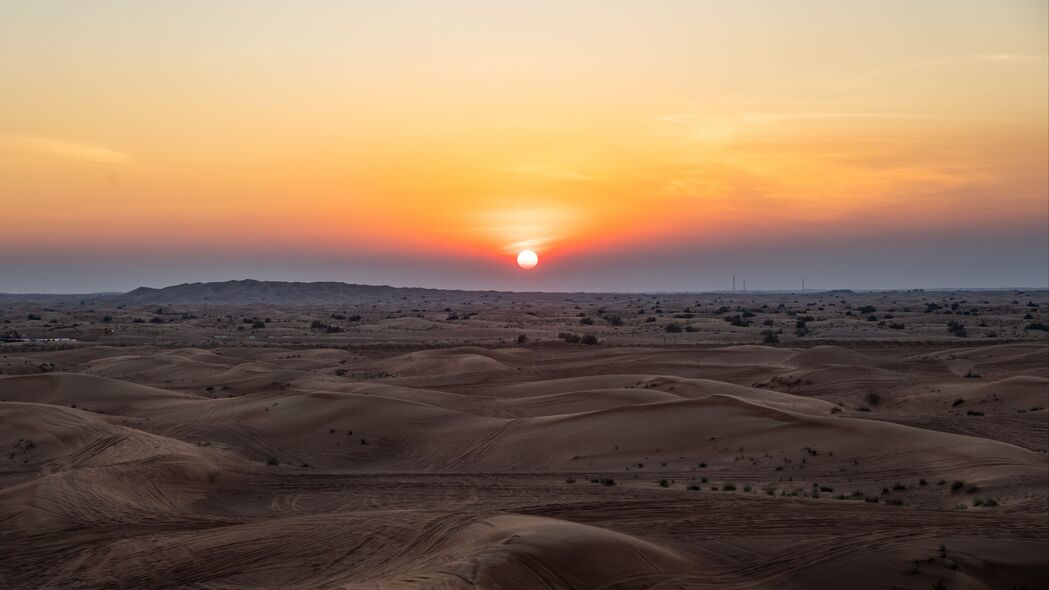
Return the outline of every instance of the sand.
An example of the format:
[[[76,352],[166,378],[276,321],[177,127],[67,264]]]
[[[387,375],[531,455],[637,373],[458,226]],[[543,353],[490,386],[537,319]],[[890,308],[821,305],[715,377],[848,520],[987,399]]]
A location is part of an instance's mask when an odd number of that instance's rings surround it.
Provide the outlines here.
[[[988,301],[976,316],[1000,335],[959,337],[941,329],[946,319],[917,305],[930,294],[850,294],[851,307],[893,305],[910,327],[881,330],[826,307],[844,295],[766,296],[733,303],[757,311],[754,319],[794,327],[787,312],[825,307],[811,334],[784,333],[778,343],[766,343],[759,326],[738,329],[714,317],[727,296],[588,296],[474,303],[425,291],[429,304],[368,302],[361,323],[331,319],[332,307],[186,307],[170,311],[179,320],[150,326],[126,318],[154,316],[156,309],[51,305],[30,322],[25,301],[5,307],[0,317],[21,333],[77,323],[78,343],[5,343],[0,355],[0,588],[934,588],[1043,588],[1049,578],[1049,339],[1022,326],[1045,318],[1046,294],[954,294],[955,300]],[[664,314],[654,323],[635,312],[623,326],[580,326],[578,316],[651,308],[657,298]],[[598,333],[600,345],[565,344],[558,332]],[[709,327],[694,332],[654,333],[670,320]],[[319,333],[308,326],[314,321],[342,322],[343,331]],[[252,317],[270,318],[270,328],[237,330]],[[102,315],[125,320],[109,335]],[[446,307],[477,317],[448,320]]]

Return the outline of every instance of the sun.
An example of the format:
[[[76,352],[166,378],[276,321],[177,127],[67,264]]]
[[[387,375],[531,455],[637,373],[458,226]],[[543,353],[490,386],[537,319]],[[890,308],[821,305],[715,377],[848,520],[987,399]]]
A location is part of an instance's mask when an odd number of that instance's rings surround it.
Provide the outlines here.
[[[538,263],[538,256],[533,250],[524,250],[519,253],[517,257],[517,264],[523,269],[533,269]]]

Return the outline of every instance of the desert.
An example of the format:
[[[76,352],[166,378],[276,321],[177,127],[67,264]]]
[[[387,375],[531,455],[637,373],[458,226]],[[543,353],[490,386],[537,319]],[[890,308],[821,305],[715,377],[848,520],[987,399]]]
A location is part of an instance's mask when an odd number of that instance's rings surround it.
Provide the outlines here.
[[[7,295],[0,316],[6,341],[0,350],[0,586],[10,588],[828,588],[884,587],[903,588],[1040,588],[1049,583],[1049,345],[1044,328],[1049,301],[1045,291],[588,294],[417,291],[385,288],[294,305],[302,286],[236,282],[159,289],[144,303],[141,294],[70,296],[42,304]],[[200,302],[205,287],[230,289],[230,300]]]
[[[243,0],[0,0],[0,590],[1049,590],[1049,0],[312,0],[297,2]]]

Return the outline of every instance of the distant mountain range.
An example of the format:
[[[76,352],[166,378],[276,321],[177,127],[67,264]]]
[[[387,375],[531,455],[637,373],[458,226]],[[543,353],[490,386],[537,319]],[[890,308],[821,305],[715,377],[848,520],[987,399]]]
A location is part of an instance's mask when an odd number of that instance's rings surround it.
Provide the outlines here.
[[[302,305],[357,303],[388,300],[406,297],[412,299],[424,296],[436,296],[445,292],[436,289],[408,288],[351,284],[339,282],[301,282],[261,281],[248,279],[222,282],[190,283],[161,288],[141,287],[116,297],[117,302],[127,305],[150,304],[214,304],[218,305],[249,304]]]

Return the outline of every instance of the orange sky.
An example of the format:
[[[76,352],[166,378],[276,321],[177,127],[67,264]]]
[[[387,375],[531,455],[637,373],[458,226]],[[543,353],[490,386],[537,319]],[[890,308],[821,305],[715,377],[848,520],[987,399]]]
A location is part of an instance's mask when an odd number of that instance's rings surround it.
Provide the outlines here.
[[[796,235],[850,236],[875,234],[887,228],[917,232],[969,227],[1044,227],[1049,214],[1047,10],[1045,2],[768,2],[527,2],[514,6],[484,2],[309,3],[187,2],[156,5],[137,2],[9,2],[0,7],[0,197],[4,220],[0,246],[11,252],[192,252],[413,253],[508,261],[525,246],[552,260],[616,249],[682,243],[716,245],[751,240],[788,243]]]

